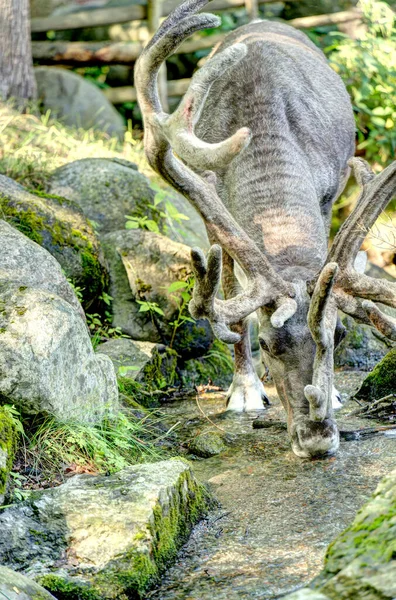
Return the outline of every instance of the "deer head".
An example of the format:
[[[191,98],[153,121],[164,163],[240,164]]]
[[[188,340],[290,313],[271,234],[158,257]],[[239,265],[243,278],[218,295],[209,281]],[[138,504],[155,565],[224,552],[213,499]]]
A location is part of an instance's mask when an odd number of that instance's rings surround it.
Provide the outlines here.
[[[189,88],[176,111],[170,115],[163,112],[157,88],[157,74],[162,63],[186,37],[198,30],[218,26],[219,18],[209,14],[196,14],[209,0],[188,0],[173,11],[141,54],[135,69],[135,83],[144,120],[144,146],[149,163],[165,180],[190,200],[204,220],[211,238],[217,240],[206,255],[199,249],[192,250],[192,261],[195,274],[195,286],[190,308],[193,317],[209,319],[216,337],[227,343],[237,343],[240,337],[235,325],[257,311],[260,322],[260,341],[280,396],[288,414],[288,425],[294,453],[302,457],[331,454],[337,450],[339,442],[338,430],[332,414],[333,356],[338,308],[363,322],[371,323],[386,335],[396,336],[396,323],[381,313],[372,300],[396,307],[396,284],[373,279],[357,272],[354,267],[354,261],[367,231],[391,199],[396,188],[396,162],[375,177],[362,159],[351,159],[350,164],[362,189],[356,208],[338,233],[323,267],[314,280],[285,281],[273,267],[264,253],[239,225],[225,207],[216,191],[216,171],[225,167],[250,143],[250,130],[242,128],[221,143],[209,144],[200,139],[193,133],[211,86],[225,70],[230,69],[246,55],[246,45],[237,42],[212,57],[192,78]],[[227,300],[217,299],[222,267],[222,247],[244,272],[246,284],[244,291]]]

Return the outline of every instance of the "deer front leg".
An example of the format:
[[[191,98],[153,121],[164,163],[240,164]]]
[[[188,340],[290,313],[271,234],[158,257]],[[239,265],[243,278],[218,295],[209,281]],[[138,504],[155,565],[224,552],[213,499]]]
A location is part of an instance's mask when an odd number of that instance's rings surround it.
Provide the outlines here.
[[[233,330],[240,334],[241,340],[234,345],[235,359],[235,367],[233,381],[227,393],[227,410],[239,412],[256,410],[260,410],[264,408],[263,403],[269,404],[268,398],[265,393],[264,387],[255,370],[252,359],[249,330],[249,321],[246,319],[233,326]],[[235,296],[240,290],[240,286],[234,272],[234,262],[230,256],[225,252],[223,252],[223,261],[222,280],[223,288],[226,299]]]

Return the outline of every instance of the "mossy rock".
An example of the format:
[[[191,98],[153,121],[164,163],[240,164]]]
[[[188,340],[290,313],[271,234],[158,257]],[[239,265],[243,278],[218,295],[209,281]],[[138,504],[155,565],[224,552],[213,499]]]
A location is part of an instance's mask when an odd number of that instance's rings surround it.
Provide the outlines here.
[[[370,401],[378,400],[389,394],[396,393],[396,347],[389,352],[364,380],[359,390],[355,395],[355,398]]]
[[[98,299],[107,288],[108,282],[108,276],[104,257],[97,237],[91,225],[77,204],[64,198],[54,195],[49,195],[39,191],[28,191],[10,178],[0,175],[0,216],[10,224],[32,240],[46,249],[60,264],[65,274],[71,281],[75,287],[81,288],[82,303],[86,311],[95,312],[101,309],[101,303]]]
[[[195,437],[191,441],[189,445],[189,452],[199,457],[204,458],[209,458],[217,455],[224,451],[226,448],[223,438],[219,433],[212,431],[208,431],[200,434]]]
[[[48,181],[48,191],[52,194],[57,194],[74,201],[80,206],[87,218],[95,223],[100,234],[125,229],[126,215],[138,217],[146,216],[160,225],[164,221],[158,211],[153,208],[155,191],[151,189],[149,180],[137,170],[137,166],[133,163],[122,159],[98,158],[88,158],[69,163],[55,170]]]
[[[178,355],[175,351],[162,345],[149,342],[141,342],[123,338],[110,340],[98,346],[97,352],[107,355],[113,363],[117,376],[121,400],[125,404],[138,408],[137,404],[149,408],[159,406],[158,396],[151,393],[171,386],[174,386],[178,379],[177,369]]]
[[[195,524],[211,505],[211,499],[205,487],[196,480],[188,464],[179,458],[130,467],[110,476],[75,476],[60,486],[32,494],[25,502],[17,504],[0,512],[0,562],[6,566],[26,572],[60,600],[76,600],[137,599],[144,598],[148,588],[158,581],[160,575],[174,558]]]
[[[396,470],[382,480],[371,499],[358,513],[352,524],[329,546],[325,559],[324,569],[311,586],[334,600],[355,600],[359,598],[370,600],[393,600],[396,595],[396,472]]]
[[[187,387],[212,383],[217,386],[224,388],[228,388],[232,381],[233,373],[233,359],[229,347],[222,342],[216,339],[213,343],[212,347],[207,351],[206,355],[200,358],[188,360],[182,364],[182,376],[183,384]]]
[[[4,498],[6,491],[8,477],[13,465],[17,444],[18,434],[13,419],[9,413],[5,408],[0,407],[0,505],[3,504]]]
[[[374,329],[368,325],[357,323],[351,316],[346,316],[341,320],[346,329],[346,335],[337,348],[335,352],[334,360],[336,368],[361,370],[365,371],[369,371],[386,355],[389,350],[388,346],[376,336]]]

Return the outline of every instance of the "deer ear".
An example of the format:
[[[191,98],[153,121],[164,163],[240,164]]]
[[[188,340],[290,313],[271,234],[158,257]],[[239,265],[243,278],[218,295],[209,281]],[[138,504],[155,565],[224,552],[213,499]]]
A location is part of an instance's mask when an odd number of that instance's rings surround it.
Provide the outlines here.
[[[354,269],[356,272],[360,274],[364,274],[367,264],[368,259],[366,251],[359,251],[356,256],[354,263]]]

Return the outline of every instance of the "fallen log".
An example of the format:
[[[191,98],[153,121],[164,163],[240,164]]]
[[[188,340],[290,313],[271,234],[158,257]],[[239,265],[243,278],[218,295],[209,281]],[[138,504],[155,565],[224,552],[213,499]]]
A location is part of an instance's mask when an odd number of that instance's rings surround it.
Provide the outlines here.
[[[135,87],[131,86],[123,86],[121,87],[104,89],[103,92],[109,101],[114,104],[122,104],[128,102],[136,102],[137,99]],[[185,94],[191,81],[190,79],[179,79],[181,80],[169,81],[167,83],[167,91],[168,97],[179,97]]]

